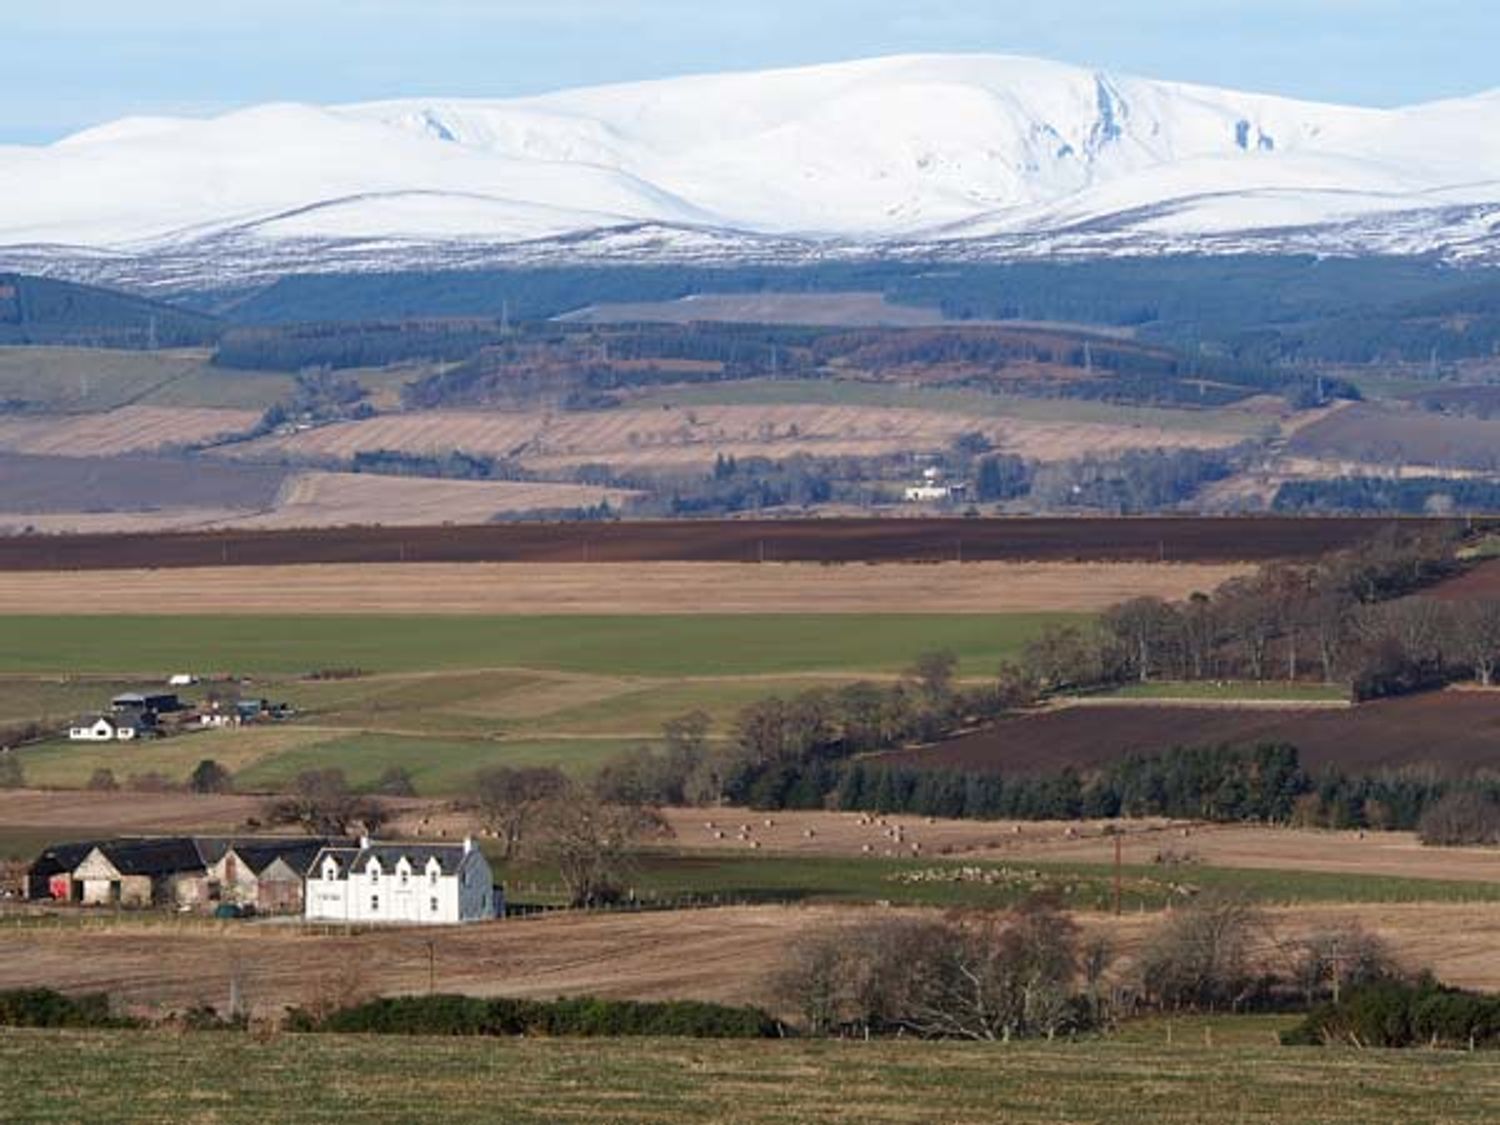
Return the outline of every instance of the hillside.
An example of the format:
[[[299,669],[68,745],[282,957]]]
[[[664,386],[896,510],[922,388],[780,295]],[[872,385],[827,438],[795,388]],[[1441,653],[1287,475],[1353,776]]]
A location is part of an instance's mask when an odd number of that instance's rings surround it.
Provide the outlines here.
[[[119,291],[30,276],[0,273],[0,345],[75,345],[123,348],[162,348],[201,345],[217,338],[217,323],[212,317]]]
[[[781,260],[885,250],[964,257],[1243,251],[1426,254],[1478,261],[1492,255],[1493,206],[1500,201],[1500,152],[1485,140],[1500,122],[1500,93],[1384,111],[1140,79],[1009,55],[899,56],[792,70],[679,78],[506,100],[423,99],[328,107],[288,104],[256,106],[209,119],[128,119],[86,130],[49,146],[0,151],[0,193],[13,202],[0,224],[9,261],[95,277],[177,284],[309,272],[572,259]]]

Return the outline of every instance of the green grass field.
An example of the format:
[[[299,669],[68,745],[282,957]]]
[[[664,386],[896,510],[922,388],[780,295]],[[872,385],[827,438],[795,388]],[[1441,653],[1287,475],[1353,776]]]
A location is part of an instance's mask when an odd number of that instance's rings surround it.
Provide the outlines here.
[[[1092,1041],[1001,1045],[899,1042],[620,1040],[495,1040],[281,1035],[268,1040],[237,1033],[196,1033],[0,1031],[0,1105],[7,1120],[19,1122],[362,1122],[653,1123],[983,1123],[1112,1121],[1124,1123],[1299,1122],[1309,1125],[1492,1121],[1500,1096],[1500,1071],[1490,1058],[1470,1054],[1281,1048],[1267,1042],[1205,1047],[1190,1024],[1177,1042]]]
[[[710,714],[713,737],[726,738],[736,712],[754,700],[901,671],[925,650],[947,648],[960,655],[967,674],[984,677],[1047,623],[1067,614],[857,617],[852,615],[492,618],[14,617],[0,619],[0,633],[10,642],[0,653],[0,725],[36,720],[59,730],[78,714],[103,708],[118,691],[156,686],[173,670],[253,676],[242,692],[293,704],[300,718],[277,727],[194,733],[154,742],[103,746],[55,740],[23,749],[22,765],[31,784],[80,788],[96,769],[109,768],[120,781],[151,771],[181,782],[203,758],[218,760],[247,788],[276,787],[303,769],[336,765],[357,784],[369,784],[392,765],[407,768],[423,795],[458,793],[475,770],[488,765],[557,765],[585,773],[624,748],[655,739],[666,719],[697,709]],[[348,679],[308,680],[306,674],[323,668],[360,668],[371,674]],[[211,690],[204,684],[183,693],[191,701]]]
[[[292,674],[333,667],[358,667],[372,672],[427,671],[510,667],[655,677],[780,674],[824,671],[898,671],[927,649],[949,649],[959,656],[964,672],[985,675],[1049,623],[1079,619],[1078,615],[1036,613],[997,615],[770,615],[461,617],[343,616],[315,617],[0,616],[0,672],[165,674],[176,671]]]
[[[1108,865],[1019,861],[1004,863],[935,858],[734,855],[717,852],[657,852],[644,855],[635,863],[630,882],[637,896],[648,901],[698,900],[728,904],[818,902],[1000,908],[1014,905],[1037,893],[1053,895],[1071,910],[1109,910],[1113,903],[1113,869]],[[1266,906],[1325,903],[1500,902],[1500,884],[1304,871],[1187,867],[1128,866],[1123,869],[1122,906],[1127,911],[1158,910],[1200,892],[1225,892]],[[563,899],[562,888],[550,871],[506,866],[493,856],[498,876],[510,886],[515,901],[549,903]],[[959,868],[997,872],[1001,878],[995,883],[957,879]],[[937,872],[952,872],[954,877],[931,877]]]
[[[81,413],[105,411],[129,404],[261,409],[290,394],[295,382],[290,375],[260,372],[238,372],[211,367],[208,352],[191,350],[151,352],[57,347],[0,347],[0,399],[17,398],[48,412]]]

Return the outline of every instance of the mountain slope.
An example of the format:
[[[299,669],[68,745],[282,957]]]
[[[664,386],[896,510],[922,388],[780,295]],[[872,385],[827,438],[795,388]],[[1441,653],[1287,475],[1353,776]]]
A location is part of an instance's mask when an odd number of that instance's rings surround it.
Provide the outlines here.
[[[544,260],[581,256],[634,259],[663,254],[692,259],[867,252],[872,248],[993,256],[1047,252],[1110,253],[1259,248],[1493,256],[1500,217],[1500,93],[1395,110],[1341,107],[1112,75],[1047,62],[1002,56],[913,56],[783,71],[684,78],[501,101],[413,100],[335,107],[261,106],[207,120],[135,119],[104,125],[43,148],[0,148],[0,261],[159,281],[209,270],[212,256],[232,273],[381,268],[443,261]]]

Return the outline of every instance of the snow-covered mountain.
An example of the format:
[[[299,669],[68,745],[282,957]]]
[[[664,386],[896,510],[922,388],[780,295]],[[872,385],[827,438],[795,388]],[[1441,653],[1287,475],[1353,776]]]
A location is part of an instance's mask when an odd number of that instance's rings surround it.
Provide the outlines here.
[[[1107,74],[1023,57],[965,55],[902,57],[791,70],[684,78],[508,100],[411,100],[332,107],[269,104],[208,119],[129,119],[94,128],[45,147],[0,147],[0,265],[171,286],[281,272],[577,259],[777,259],[882,253],[968,257],[1257,250],[1440,253],[1456,259],[1500,259],[1500,92],[1394,110],[1343,107]]]

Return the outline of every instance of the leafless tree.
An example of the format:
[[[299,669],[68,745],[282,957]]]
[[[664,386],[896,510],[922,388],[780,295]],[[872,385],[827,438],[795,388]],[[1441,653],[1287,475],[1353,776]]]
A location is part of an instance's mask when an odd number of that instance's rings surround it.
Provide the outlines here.
[[[1310,1005],[1325,994],[1337,1002],[1344,988],[1404,975],[1404,971],[1387,944],[1356,924],[1316,931],[1295,943],[1294,979]]]
[[[1483,687],[1493,687],[1497,664],[1500,664],[1500,599],[1477,599],[1452,606],[1454,640],[1459,654],[1472,668],[1476,678]]]
[[[1252,951],[1254,940],[1265,928],[1260,915],[1244,901],[1229,897],[1208,897],[1177,911],[1149,937],[1137,961],[1142,993],[1167,1008],[1234,1008],[1246,999],[1255,979]]]
[[[580,907],[598,906],[620,899],[635,850],[648,838],[669,835],[670,829],[655,811],[640,806],[605,803],[580,787],[571,785],[536,808],[534,829],[524,840],[525,853],[535,861],[556,868],[568,892],[571,906]]]
[[[474,777],[470,792],[470,799],[484,827],[501,841],[503,859],[513,858],[539,808],[567,790],[569,782],[556,768],[493,767],[479,771]]]
[[[389,816],[385,805],[375,798],[352,791],[342,770],[329,768],[302,772],[295,778],[286,794],[269,802],[265,811],[266,819],[272,824],[294,824],[315,835],[346,835],[355,829],[374,835],[386,822]]]
[[[1500,843],[1500,801],[1489,794],[1469,789],[1448,793],[1424,810],[1418,822],[1417,832],[1422,844],[1442,846],[1486,845]]]
[[[1177,613],[1171,605],[1157,597],[1138,597],[1120,604],[1107,612],[1103,620],[1106,629],[1118,639],[1127,656],[1127,666],[1134,677],[1143,682],[1150,680],[1157,671],[1170,640],[1177,631]]]
[[[1078,964],[1074,924],[1049,904],[1032,904],[1007,914],[977,913],[947,917],[895,916],[812,936],[793,948],[779,982],[782,996],[801,1011],[810,1031],[907,1032],[927,1038],[1005,1040],[1026,1036],[1054,1036],[1078,1020],[1081,1009],[1075,989]]]

